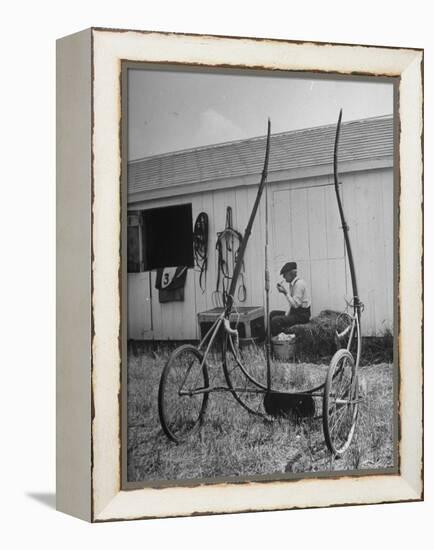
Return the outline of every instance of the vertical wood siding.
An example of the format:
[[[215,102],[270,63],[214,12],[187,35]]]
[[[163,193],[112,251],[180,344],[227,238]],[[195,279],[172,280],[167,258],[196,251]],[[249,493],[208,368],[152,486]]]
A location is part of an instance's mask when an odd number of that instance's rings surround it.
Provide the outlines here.
[[[313,316],[325,309],[345,310],[345,301],[352,298],[352,287],[331,175],[306,180],[274,183],[269,191],[269,234],[270,240],[269,255],[271,282],[270,309],[286,309],[286,301],[275,289],[281,266],[288,260],[297,261],[300,275],[307,281],[311,294]],[[206,275],[206,289],[203,294],[199,284],[199,271],[189,268],[186,281],[184,302],[160,304],[155,286],[156,273],[128,274],[128,337],[135,339],[195,339],[199,337],[197,313],[214,307],[212,294],[216,287],[216,234],[225,227],[227,205],[232,207],[234,227],[243,234],[258,190],[254,187],[214,191],[134,205],[134,208],[152,208],[184,203],[192,203],[193,223],[200,211],[205,211],[209,217],[208,269]],[[341,178],[344,184],[341,189],[356,265],[360,296],[365,305],[363,320],[363,333],[367,335],[380,334],[387,328],[392,329],[393,321],[393,173],[391,168],[346,174]],[[247,289],[247,299],[244,305],[264,305],[265,200],[262,200],[252,232],[245,257],[245,281]],[[150,293],[149,276],[152,288]]]

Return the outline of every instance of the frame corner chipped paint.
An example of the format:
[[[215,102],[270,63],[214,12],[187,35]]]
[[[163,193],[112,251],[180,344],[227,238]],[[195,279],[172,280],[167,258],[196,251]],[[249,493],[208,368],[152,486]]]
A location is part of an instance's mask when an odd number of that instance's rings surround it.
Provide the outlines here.
[[[422,295],[423,276],[421,261],[423,254],[423,164],[422,151],[423,129],[423,50],[274,40],[115,30],[94,28],[63,40],[68,53],[59,53],[59,66],[74,59],[72,69],[73,79],[85,68],[87,76],[78,89],[81,98],[75,114],[84,122],[88,142],[65,143],[77,153],[74,169],[60,146],[58,179],[61,199],[59,214],[67,210],[69,198],[78,200],[78,207],[85,209],[85,223],[91,239],[91,251],[82,234],[79,252],[86,260],[92,283],[85,292],[92,311],[83,311],[89,330],[88,338],[75,343],[83,357],[89,356],[72,382],[78,384],[91,383],[79,397],[86,412],[76,429],[80,445],[59,454],[61,509],[92,521],[166,517],[205,514],[419,500],[423,499],[423,374],[422,341],[423,310]],[[121,93],[121,75],[123,62],[233,68],[348,75],[391,77],[399,80],[399,232],[396,247],[399,251],[398,285],[399,303],[399,384],[400,428],[399,439],[399,472],[394,475],[368,475],[361,477],[320,478],[206,485],[198,482],[195,486],[170,486],[156,490],[150,487],[131,490],[122,490],[121,405],[121,365],[127,333],[122,311],[121,233],[125,218],[125,188],[122,184]],[[74,423],[71,414],[72,390],[61,385],[66,375],[58,359],[61,393],[66,407],[59,407],[58,443],[65,446],[64,431]],[[84,193],[74,196],[75,190],[66,191],[67,180],[80,165],[89,169],[83,176]],[[72,108],[72,99],[65,91],[67,77],[58,76],[60,123],[65,109]],[[77,456],[81,461],[83,470],[73,474],[67,472]],[[83,289],[77,288],[70,302],[65,301],[65,309],[71,308]],[[60,327],[60,340],[68,344],[67,327]],[[60,249],[67,242],[59,238]]]

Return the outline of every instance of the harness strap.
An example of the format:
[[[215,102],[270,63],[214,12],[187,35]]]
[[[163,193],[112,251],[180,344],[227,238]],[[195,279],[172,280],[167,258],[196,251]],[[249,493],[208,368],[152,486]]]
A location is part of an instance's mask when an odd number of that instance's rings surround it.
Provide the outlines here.
[[[199,269],[200,273],[199,278],[199,283],[202,293],[206,290],[206,274],[208,262],[208,233],[209,223],[208,216],[205,212],[201,212],[197,217],[195,222],[193,236],[193,247],[195,264]]]
[[[216,297],[222,294],[223,305],[226,306],[228,295],[228,290],[233,277],[233,273],[238,257],[238,252],[243,239],[242,234],[232,227],[232,209],[229,205],[226,210],[226,216],[225,229],[217,234],[216,248],[217,254],[217,266],[216,289],[214,294]],[[238,301],[244,302],[247,296],[247,292],[244,277],[244,273],[241,273],[241,284],[238,289]],[[244,271],[244,261],[242,264],[242,271]],[[222,289],[220,293],[220,285]]]

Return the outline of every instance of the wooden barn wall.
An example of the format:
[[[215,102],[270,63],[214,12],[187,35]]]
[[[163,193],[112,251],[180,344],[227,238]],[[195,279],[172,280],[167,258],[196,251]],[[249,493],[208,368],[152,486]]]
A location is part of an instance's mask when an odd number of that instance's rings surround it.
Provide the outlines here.
[[[305,278],[311,291],[313,316],[325,309],[344,310],[345,298],[350,299],[352,295],[350,275],[344,247],[342,231],[331,176],[322,176],[316,178],[272,184],[269,190],[270,243],[269,254],[271,277],[270,309],[285,309],[285,299],[274,290],[281,266],[288,260],[297,260],[300,276]],[[192,203],[193,221],[202,210],[209,215],[209,253],[206,277],[206,290],[203,294],[199,285],[199,272],[195,269],[189,269],[186,281],[184,302],[160,304],[155,286],[156,272],[128,274],[128,337],[135,339],[195,339],[199,337],[197,313],[214,307],[212,294],[216,286],[216,234],[225,227],[226,207],[232,206],[234,227],[243,233],[257,193],[257,186],[184,195],[173,199],[156,200],[130,205],[133,209]],[[393,173],[391,168],[344,174],[343,199],[356,265],[360,296],[365,305],[362,328],[365,335],[380,334],[387,328],[392,330],[393,318]],[[252,232],[245,258],[245,281],[247,289],[247,298],[243,305],[264,305],[264,200],[262,200]]]

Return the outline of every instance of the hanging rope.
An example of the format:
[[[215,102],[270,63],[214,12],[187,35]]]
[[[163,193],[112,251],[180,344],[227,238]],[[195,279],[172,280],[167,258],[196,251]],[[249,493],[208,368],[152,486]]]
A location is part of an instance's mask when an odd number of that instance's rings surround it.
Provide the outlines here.
[[[193,248],[195,265],[199,270],[200,273],[199,278],[199,284],[203,294],[206,288],[206,274],[208,262],[208,231],[209,223],[208,216],[205,212],[201,212],[197,217],[194,225],[193,240]]]
[[[238,256],[238,252],[243,239],[241,233],[234,229],[232,223],[232,208],[229,206],[226,211],[226,218],[225,229],[217,234],[216,251],[217,249],[217,276],[216,289],[213,295],[213,302],[216,307],[225,307],[227,302],[228,292],[232,279]],[[244,277],[244,262],[242,262],[241,271],[239,275],[241,283],[238,287],[237,296],[239,302],[244,302],[247,297],[247,292]]]

